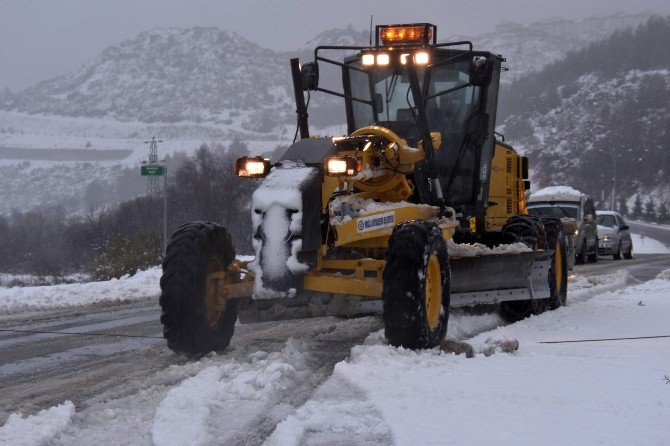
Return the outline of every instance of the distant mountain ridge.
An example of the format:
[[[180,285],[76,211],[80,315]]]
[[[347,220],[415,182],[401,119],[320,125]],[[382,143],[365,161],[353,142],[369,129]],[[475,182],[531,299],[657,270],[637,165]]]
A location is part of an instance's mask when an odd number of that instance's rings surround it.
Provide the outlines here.
[[[476,36],[449,36],[448,41],[467,40],[472,41],[476,49],[484,50],[502,54],[507,60],[506,66],[511,70],[500,78],[504,84],[519,77],[532,72],[536,72],[548,64],[564,58],[569,52],[577,50],[597,40],[607,37],[618,30],[639,25],[651,17],[649,13],[617,14],[589,17],[579,20],[571,20],[560,18],[552,18],[531,23],[527,25],[511,22],[502,23],[496,26],[493,31]]]
[[[288,57],[311,58],[314,47],[321,45],[367,45],[370,30],[355,30],[350,24],[347,28],[326,30],[307,42],[305,47],[291,52],[278,52],[263,48],[235,33],[213,28],[166,28],[147,31],[107,49],[95,60],[70,73],[44,81],[17,93],[0,92],[0,110],[15,110],[31,113],[108,118],[124,121],[159,122],[166,123],[188,121],[198,123],[231,124],[238,120],[244,129],[269,133],[280,125],[294,121]],[[477,48],[501,53],[509,59],[510,74],[502,77],[505,82],[564,57],[569,51],[577,49],[618,29],[642,22],[649,14],[624,15],[620,14],[573,21],[562,19],[552,19],[525,25],[507,23],[499,26],[492,32],[470,38]],[[251,115],[246,119],[238,117],[244,111]],[[450,40],[464,38],[454,35]]]
[[[178,150],[193,151],[204,142],[228,146],[235,140],[246,142],[253,153],[268,152],[291,141],[295,127],[295,109],[288,58],[311,59],[317,45],[368,45],[369,31],[349,28],[326,30],[295,51],[278,52],[266,49],[236,34],[214,28],[169,28],[147,31],[103,51],[98,58],[68,74],[44,81],[17,93],[0,90],[0,148],[49,149],[132,149],[134,155],[122,161],[90,164],[77,161],[59,163],[0,158],[0,189],[7,191],[0,205],[0,216],[15,209],[25,211],[36,206],[65,203],[67,212],[86,212],[90,203],[85,198],[96,177],[105,189],[114,189],[118,183],[127,187],[122,197],[145,192],[135,167],[144,155],[142,140],[155,135],[167,141],[160,146],[161,154]],[[506,24],[487,34],[471,37],[476,47],[504,54],[511,72],[503,73],[503,81],[513,83],[502,88],[498,122],[511,143],[532,157],[536,184],[563,182],[600,196],[610,180],[605,177],[613,166],[607,150],[611,142],[624,143],[628,152],[618,152],[618,188],[628,194],[647,189],[665,193],[670,160],[663,152],[668,145],[668,79],[664,55],[668,47],[651,32],[648,40],[639,40],[629,33],[610,42],[607,33],[644,21],[646,14],[598,17],[579,21],[551,20],[528,25]],[[325,135],[340,134],[345,111],[339,98],[313,94],[309,109],[311,131]],[[644,48],[655,49],[646,60],[633,60],[631,52],[644,55]],[[590,42],[603,38],[601,50],[586,50]],[[327,73],[322,66],[322,80],[339,79],[339,73]],[[609,106],[607,119],[593,118]],[[640,181],[633,168],[646,173]],[[444,40],[445,30],[438,30],[438,40]],[[608,67],[606,71],[596,69],[598,64]]]

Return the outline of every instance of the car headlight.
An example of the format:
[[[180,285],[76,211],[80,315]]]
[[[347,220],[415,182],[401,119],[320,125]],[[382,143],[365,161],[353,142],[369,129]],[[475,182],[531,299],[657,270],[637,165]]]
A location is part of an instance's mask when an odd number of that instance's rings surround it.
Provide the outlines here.
[[[614,241],[615,239],[616,238],[612,235],[604,235],[602,238],[603,241]]]

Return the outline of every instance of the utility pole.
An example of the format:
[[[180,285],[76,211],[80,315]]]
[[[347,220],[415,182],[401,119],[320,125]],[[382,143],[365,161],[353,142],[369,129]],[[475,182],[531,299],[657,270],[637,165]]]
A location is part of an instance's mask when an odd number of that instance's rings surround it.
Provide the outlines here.
[[[152,140],[148,141],[144,141],[145,144],[149,144],[149,154],[147,166],[150,167],[158,167],[157,142],[164,142],[161,140],[157,141],[155,137],[152,137]],[[147,182],[147,195],[151,197],[158,197],[160,193],[159,186],[159,180],[158,175],[148,175]]]
[[[163,202],[164,206],[163,213],[163,252],[165,256],[167,249],[167,188],[167,159],[163,160],[165,166],[163,180],[163,184],[164,188],[163,193]]]
[[[160,193],[159,184],[159,177],[163,176],[163,253],[166,254],[167,244],[167,178],[166,159],[161,160],[162,164],[158,164],[157,143],[162,141],[152,137],[152,140],[143,142],[149,145],[149,160],[143,162],[141,168],[141,176],[147,176],[147,195],[150,197],[159,197]]]

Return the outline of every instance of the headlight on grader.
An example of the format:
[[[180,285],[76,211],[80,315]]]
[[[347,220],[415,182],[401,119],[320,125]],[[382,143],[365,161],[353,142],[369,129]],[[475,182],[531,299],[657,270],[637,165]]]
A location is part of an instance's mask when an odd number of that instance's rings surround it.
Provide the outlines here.
[[[237,159],[235,167],[237,176],[243,177],[260,178],[265,177],[269,172],[271,165],[270,160],[260,156],[254,157],[248,157],[246,156],[241,158]]]
[[[362,162],[354,157],[348,156],[341,157],[335,156],[326,158],[324,162],[324,170],[327,176],[353,176],[362,170]]]
[[[414,56],[414,60],[417,65],[427,65],[429,61],[429,56],[428,52],[416,52]]]

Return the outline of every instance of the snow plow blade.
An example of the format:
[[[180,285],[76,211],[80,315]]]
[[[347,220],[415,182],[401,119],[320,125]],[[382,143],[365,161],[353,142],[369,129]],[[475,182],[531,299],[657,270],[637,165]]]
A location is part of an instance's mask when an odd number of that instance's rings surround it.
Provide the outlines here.
[[[547,279],[551,265],[551,258],[554,251],[534,251],[521,253],[459,258],[451,258],[451,306],[459,306],[527,299],[541,299],[550,297],[550,291]]]

